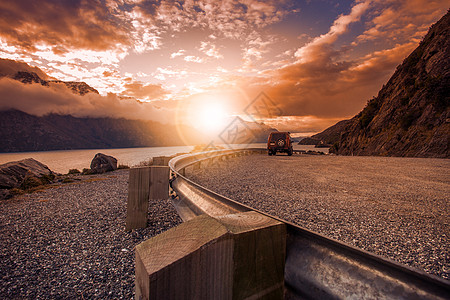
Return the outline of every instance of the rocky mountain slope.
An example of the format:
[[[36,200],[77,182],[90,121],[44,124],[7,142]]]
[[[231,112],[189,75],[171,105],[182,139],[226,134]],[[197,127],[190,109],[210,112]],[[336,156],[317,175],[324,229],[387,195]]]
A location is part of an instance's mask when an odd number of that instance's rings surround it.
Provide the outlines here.
[[[347,155],[374,155],[420,157],[450,157],[449,143],[450,127],[450,11],[442,19],[432,26],[420,44],[401,64],[387,83],[359,114],[352,118],[341,134],[340,140],[335,144],[331,150],[338,154]]]
[[[84,95],[90,92],[94,93],[99,94],[99,92],[84,82],[67,81],[53,80],[46,80],[41,78],[37,73],[29,71],[18,71],[12,78],[26,84],[38,83],[44,86],[48,86],[51,84],[56,84],[60,83],[64,84],[69,88],[75,93],[83,96]]]
[[[317,146],[328,145],[332,145],[339,141],[341,134],[345,127],[349,124],[350,120],[343,120],[330,127],[321,132],[306,138],[302,139],[298,144],[303,145],[313,145]]]

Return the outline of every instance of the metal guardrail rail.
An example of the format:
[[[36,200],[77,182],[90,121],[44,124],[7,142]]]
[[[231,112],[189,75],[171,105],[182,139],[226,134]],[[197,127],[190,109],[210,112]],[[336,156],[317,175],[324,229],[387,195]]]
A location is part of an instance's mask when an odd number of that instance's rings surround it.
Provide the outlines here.
[[[185,168],[211,160],[216,160],[228,155],[241,155],[256,151],[265,153],[265,149],[246,148],[248,149],[210,151],[179,156],[170,160],[169,166],[174,175],[171,181],[171,186],[177,194],[174,204],[181,217],[185,221],[202,214],[206,214],[214,217],[246,211],[255,211],[285,223],[287,227],[287,235],[285,277],[286,299],[450,299],[450,281],[439,278],[337,241],[331,239],[247,206],[220,195],[190,180],[183,175]]]

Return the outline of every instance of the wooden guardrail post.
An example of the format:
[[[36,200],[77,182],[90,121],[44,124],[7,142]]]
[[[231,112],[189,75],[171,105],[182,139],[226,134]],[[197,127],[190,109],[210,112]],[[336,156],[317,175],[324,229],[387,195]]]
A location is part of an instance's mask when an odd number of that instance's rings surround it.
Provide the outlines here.
[[[201,215],[144,242],[136,246],[136,299],[248,299],[252,298],[283,299],[284,293],[284,267],[286,247],[286,224],[252,211],[251,211],[215,218],[205,215]]]
[[[149,166],[151,167],[132,168],[130,169],[127,207],[126,226],[126,231],[134,229],[147,227],[147,216],[149,199],[155,200],[166,199],[169,197],[169,166]]]
[[[168,166],[168,163],[172,157],[166,156],[161,156],[157,157],[153,157],[153,165],[158,166]]]

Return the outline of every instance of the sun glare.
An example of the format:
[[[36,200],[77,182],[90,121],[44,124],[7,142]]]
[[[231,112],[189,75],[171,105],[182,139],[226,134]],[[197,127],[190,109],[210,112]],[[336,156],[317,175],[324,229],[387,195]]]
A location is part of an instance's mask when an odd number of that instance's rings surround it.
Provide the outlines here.
[[[217,103],[211,103],[209,104],[205,104],[200,108],[197,121],[199,126],[202,131],[211,133],[216,132],[223,129],[225,125],[226,120],[228,116],[225,109],[221,104]]]

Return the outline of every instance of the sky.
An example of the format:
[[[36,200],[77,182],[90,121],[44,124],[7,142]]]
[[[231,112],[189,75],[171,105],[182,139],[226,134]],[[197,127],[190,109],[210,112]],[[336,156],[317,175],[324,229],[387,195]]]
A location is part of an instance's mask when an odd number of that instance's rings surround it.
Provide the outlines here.
[[[54,85],[50,88],[37,85],[24,85],[5,77],[0,79],[0,108],[17,108],[39,116],[50,112],[71,114],[75,116],[109,116],[155,120],[165,123],[181,122],[195,126],[219,129],[233,116],[239,116],[303,135],[319,132],[340,120],[350,118],[357,114],[388,80],[397,67],[417,46],[432,24],[441,18],[449,9],[448,1],[410,0],[401,1],[379,0],[335,1],[328,0],[282,1],[231,0],[219,1],[206,0],[202,1],[78,0],[13,0],[0,2],[0,58],[21,62],[16,64],[3,60],[0,71],[10,68],[27,68],[59,80],[70,81],[83,81],[98,90],[100,94],[74,95],[60,85]],[[261,105],[269,109],[259,115]]]

